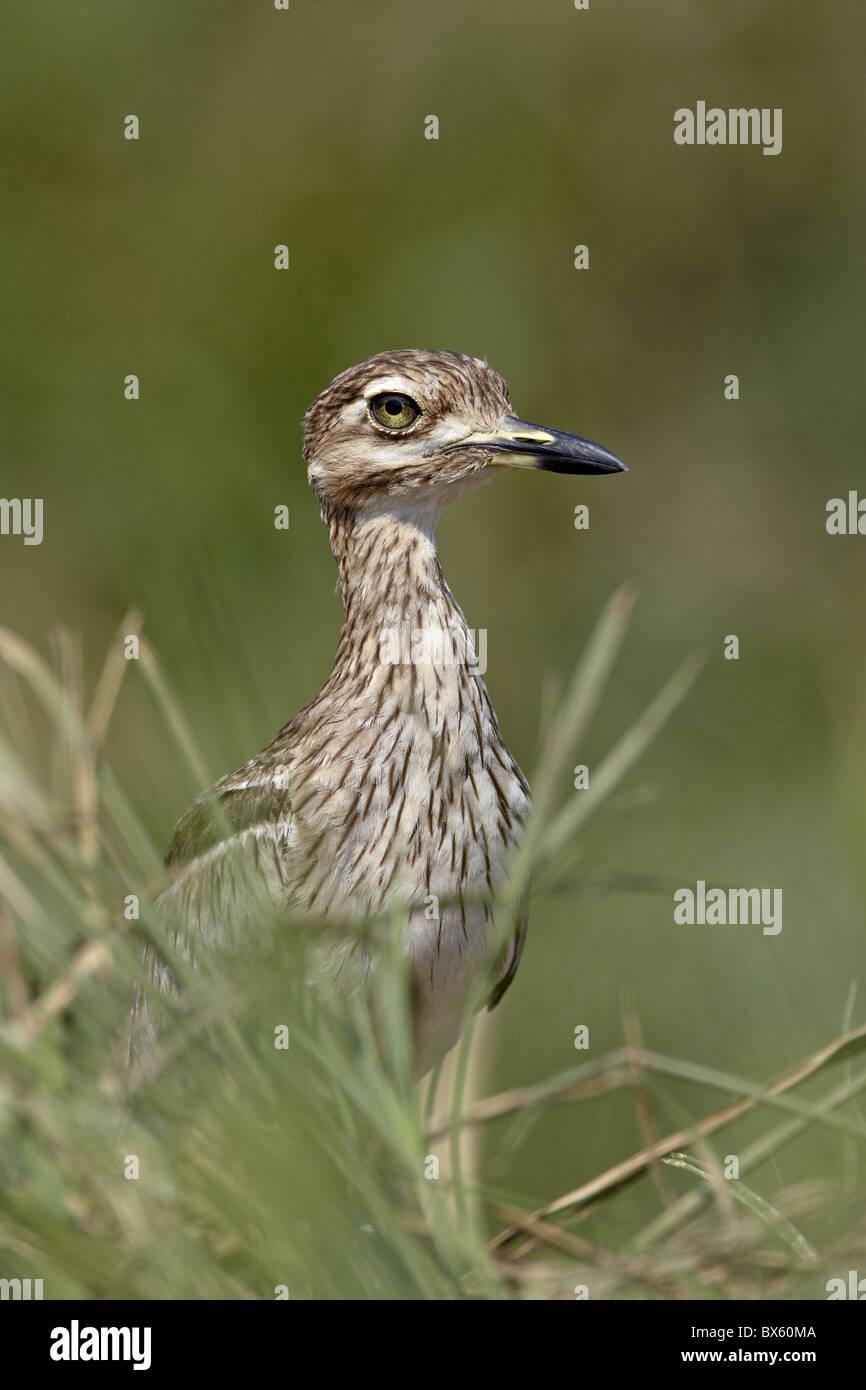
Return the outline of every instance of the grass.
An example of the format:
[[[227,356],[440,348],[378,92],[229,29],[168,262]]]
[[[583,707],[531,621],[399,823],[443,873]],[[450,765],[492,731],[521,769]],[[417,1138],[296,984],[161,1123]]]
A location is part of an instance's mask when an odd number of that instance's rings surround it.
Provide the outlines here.
[[[141,626],[135,613],[125,620],[90,698],[85,697],[81,648],[66,634],[58,638],[53,666],[13,634],[1,630],[0,855],[0,1276],[42,1278],[48,1298],[572,1298],[584,1286],[593,1298],[823,1297],[825,1279],[864,1260],[863,1194],[856,1177],[866,1133],[854,1103],[866,1083],[866,1026],[847,1032],[771,1081],[736,1075],[646,1048],[631,1010],[623,1008],[624,1047],[532,1084],[475,1100],[468,1095],[477,1030],[468,1028],[447,1074],[417,1088],[412,1081],[404,970],[394,919],[367,923],[381,955],[377,1033],[362,1000],[340,998],[317,968],[311,944],[334,924],[286,923],[191,970],[172,948],[155,901],[164,882],[160,852],[104,754],[105,739],[125,680],[144,680],[164,718],[171,756],[181,754],[202,786],[208,779],[187,721],[147,643],[128,661],[123,645]],[[688,692],[699,666],[689,659],[593,771],[591,789],[564,797],[575,748],[582,746],[625,635],[634,598],[623,590],[608,603],[569,686],[548,716],[533,785],[534,813],[497,905],[497,931],[504,942],[528,897],[535,902],[533,931],[543,932],[545,895],[579,892],[573,881],[573,838],[590,817],[615,809],[611,797]],[[616,1090],[632,1096],[643,1145],[566,1194],[500,1191],[485,1174],[484,1153],[463,1142],[472,1133],[495,1131],[500,1151],[515,1151],[541,1116],[557,1107],[583,1107]],[[124,1064],[129,1012],[144,942],[152,942],[171,960],[185,984],[185,1006],[165,1003],[162,1033],[146,1073],[132,1087]],[[777,1190],[772,1201],[742,1179],[814,1127],[837,1149],[844,1177]],[[623,1198],[636,1183],[655,1184],[658,1210],[651,1222],[631,1222]],[[725,1174],[725,1149],[712,1144],[748,1118],[761,1127],[738,1146],[739,1172]],[[670,891],[662,875],[636,884],[640,891]],[[664,1109],[680,1115],[673,1132],[657,1132]],[[804,1233],[817,1219],[824,1241]]]

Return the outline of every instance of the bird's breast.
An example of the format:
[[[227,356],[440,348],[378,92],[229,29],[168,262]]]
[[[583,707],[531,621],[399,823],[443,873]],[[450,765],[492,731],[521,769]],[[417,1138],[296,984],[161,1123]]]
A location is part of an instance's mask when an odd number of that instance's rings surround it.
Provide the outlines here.
[[[505,747],[481,676],[467,669],[419,671],[417,667],[337,702],[329,712],[316,711],[315,730],[325,738],[300,741],[292,769],[294,879],[304,878],[302,904],[305,909],[343,916],[406,906],[406,944],[415,984],[416,1027],[423,1031],[448,1030],[450,1013],[458,1007],[486,951],[491,919],[489,899],[501,881],[528,808],[528,789],[520,769]],[[352,972],[352,949],[340,950],[340,970]]]

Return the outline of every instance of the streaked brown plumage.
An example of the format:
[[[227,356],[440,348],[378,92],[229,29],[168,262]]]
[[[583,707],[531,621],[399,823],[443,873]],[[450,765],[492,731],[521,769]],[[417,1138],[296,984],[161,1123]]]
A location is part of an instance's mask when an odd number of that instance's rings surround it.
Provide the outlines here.
[[[337,562],[346,617],[332,673],[321,693],[282,730],[268,747],[195,801],[175,828],[166,860],[175,877],[167,895],[191,942],[241,924],[251,909],[229,867],[229,852],[246,854],[274,902],[288,913],[354,917],[400,904],[405,910],[405,947],[410,961],[417,1070],[421,1075],[455,1043],[464,1021],[473,978],[485,960],[490,932],[488,897],[501,881],[529,805],[526,780],[503,742],[464,618],[444,580],[435,548],[434,527],[444,507],[511,465],[565,472],[617,472],[625,466],[597,444],[514,419],[504,380],[478,359],[447,352],[391,351],[358,364],[336,378],[310,408],[304,422],[304,454]],[[362,988],[376,962],[355,936],[330,951],[329,964],[349,989]],[[498,967],[491,1008],[512,979],[522,950],[525,922]],[[397,634],[420,632],[428,643],[409,660]]]

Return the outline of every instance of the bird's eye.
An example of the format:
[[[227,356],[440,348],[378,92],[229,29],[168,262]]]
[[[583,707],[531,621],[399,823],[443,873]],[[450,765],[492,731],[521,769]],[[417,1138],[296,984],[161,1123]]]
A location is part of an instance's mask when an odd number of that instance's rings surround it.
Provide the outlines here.
[[[414,401],[406,395],[389,392],[377,395],[370,400],[370,410],[373,420],[386,428],[394,430],[406,429],[421,415],[420,409]]]

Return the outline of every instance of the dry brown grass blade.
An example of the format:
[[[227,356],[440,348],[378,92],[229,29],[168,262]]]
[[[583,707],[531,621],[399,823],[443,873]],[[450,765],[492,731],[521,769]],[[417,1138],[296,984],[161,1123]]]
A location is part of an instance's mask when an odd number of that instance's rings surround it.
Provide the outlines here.
[[[658,1263],[644,1257],[633,1258],[623,1257],[616,1252],[575,1235],[556,1223],[540,1219],[508,1206],[499,1206],[497,1210],[502,1218],[510,1222],[524,1234],[532,1238],[533,1243],[549,1245],[569,1255],[574,1259],[635,1282],[648,1284],[665,1297],[682,1297],[681,1284],[658,1267]]]
[[[207,787],[213,780],[199,755],[193,735],[180,706],[169,688],[154,650],[143,637],[140,643],[140,657],[142,672],[183,754],[200,786]]]
[[[115,640],[110,646],[94,692],[87,718],[87,723],[95,748],[100,749],[104,741],[126,671],[130,664],[123,655],[122,640],[128,636],[140,636],[144,616],[139,610],[130,610],[122,620]]]
[[[86,943],[78,952],[69,967],[48,990],[32,1003],[20,1017],[14,1020],[9,1029],[9,1037],[19,1045],[26,1047],[34,1041],[48,1022],[71,1005],[81,984],[92,975],[110,967],[113,959],[106,941],[94,940]]]
[[[20,1020],[26,1012],[29,1000],[29,990],[21,967],[15,923],[9,914],[0,909],[0,972],[3,982],[3,990],[11,1018]]]
[[[0,658],[35,691],[54,720],[68,766],[69,785],[79,848],[85,865],[92,866],[98,859],[101,847],[99,825],[98,759],[121,686],[126,665],[119,639],[112,644],[100,675],[88,715],[84,714],[83,666],[80,643],[62,628],[55,637],[60,661],[59,681],[36,650],[8,629],[0,628]],[[142,616],[133,609],[124,619],[118,635],[138,634]],[[94,923],[100,915],[94,911]]]
[[[533,1220],[542,1220],[583,1206],[602,1195],[608,1196],[640,1176],[652,1165],[674,1150],[682,1149],[732,1123],[758,1106],[762,1099],[780,1095],[814,1075],[829,1063],[866,1041],[866,1025],[862,1025],[817,1052],[771,1082],[756,1095],[744,1097],[725,1106],[685,1129],[680,1130],[647,1147],[532,1214]],[[513,1225],[498,1234],[491,1243],[491,1251],[499,1252],[523,1232]],[[537,1241],[533,1240],[520,1247],[515,1256],[520,1257],[534,1247]]]
[[[635,1062],[631,1084],[640,1134],[645,1146],[650,1147],[656,1142],[657,1132],[653,1102],[646,1084],[646,1069]],[[629,998],[623,993],[620,1005],[620,1014],[626,1045],[633,1056],[637,1057],[642,1049],[643,1041],[639,1018]],[[650,1167],[650,1176],[664,1208],[672,1205],[674,1197],[671,1185],[661,1163],[657,1162]]]
[[[85,864],[95,864],[100,854],[98,764],[102,747],[117,700],[128,663],[123,655],[121,642],[123,634],[139,635],[142,616],[133,610],[124,619],[115,641],[110,646],[85,720],[82,702],[79,715],[90,736],[79,744],[74,762],[72,780],[80,847]]]
[[[631,1084],[634,1075],[632,1058],[627,1048],[622,1048],[595,1063],[590,1063],[571,1074],[567,1083],[556,1079],[508,1090],[474,1103],[463,1111],[459,1119],[460,1127],[485,1123],[541,1105],[566,1103],[595,1097]],[[428,1133],[429,1140],[437,1139],[450,1132],[454,1124],[452,1115],[443,1113],[433,1118]]]

